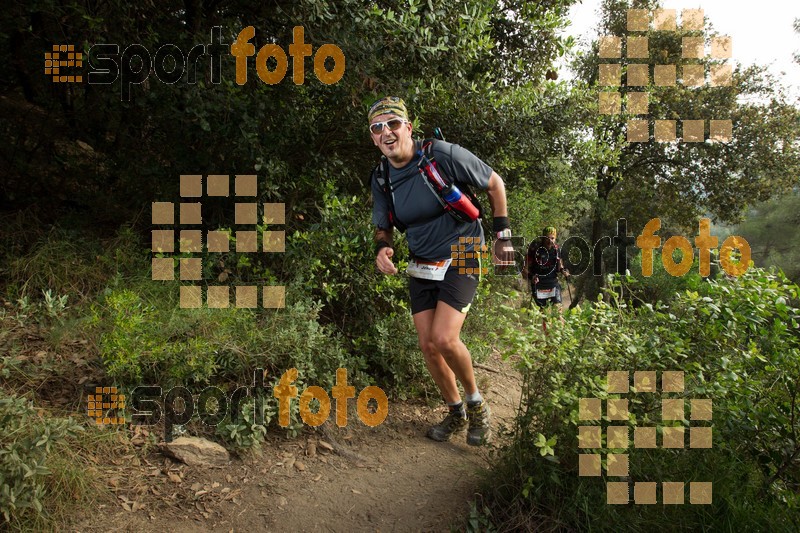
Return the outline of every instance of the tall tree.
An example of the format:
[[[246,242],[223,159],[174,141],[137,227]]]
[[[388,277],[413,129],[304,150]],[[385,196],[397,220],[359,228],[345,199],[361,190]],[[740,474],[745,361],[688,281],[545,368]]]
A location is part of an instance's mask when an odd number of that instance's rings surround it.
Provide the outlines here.
[[[142,205],[157,195],[175,190],[178,173],[255,172],[270,175],[269,190],[299,210],[311,211],[319,195],[317,185],[323,176],[332,176],[343,189],[361,193],[365,173],[373,164],[364,122],[364,108],[380,94],[403,94],[420,117],[471,116],[475,109],[491,108],[502,88],[544,79],[544,73],[564,47],[557,33],[573,0],[545,0],[538,2],[482,0],[455,3],[438,0],[319,0],[281,1],[263,5],[230,0],[168,2],[157,6],[116,2],[61,2],[46,0],[30,6],[17,3],[6,12],[0,25],[0,38],[11,45],[0,49],[0,58],[13,67],[12,75],[3,81],[3,105],[9,120],[0,127],[0,155],[8,172],[4,185],[13,208],[44,201],[59,203],[58,195],[49,195],[53,182],[60,183],[61,196],[83,196],[80,201],[94,205],[117,202],[107,213],[114,217],[135,200]],[[152,56],[167,42],[187,53],[196,45],[210,42],[214,25],[222,27],[222,80],[212,84],[208,58],[200,58],[197,84],[188,84],[188,72],[175,83],[164,83],[157,79],[151,63],[147,82],[132,85],[130,100],[120,98],[120,78],[113,85],[55,84],[42,74],[43,55],[56,43],[76,44],[85,53],[93,43],[118,43],[121,55],[129,45],[142,45]],[[315,78],[312,58],[305,58],[305,83],[296,86],[290,71],[282,82],[269,86],[257,77],[254,56],[248,59],[248,83],[236,85],[230,45],[245,26],[255,26],[254,44],[256,52],[265,44],[276,44],[289,54],[295,26],[304,27],[305,42],[316,50],[326,42],[340,47],[346,59],[345,75],[337,83],[327,86]],[[70,162],[90,154],[95,163],[78,168]],[[495,125],[484,123],[473,135],[493,131]],[[121,195],[108,195],[109,184],[114,184]],[[63,148],[79,139],[84,145]]]
[[[664,13],[664,23],[652,19],[661,2],[650,0],[605,0],[602,6],[599,41],[593,44],[591,52],[578,60],[575,67],[582,84],[597,91],[597,112],[587,126],[587,132],[603,149],[580,152],[576,164],[584,169],[593,186],[591,221],[591,242],[614,232],[613,220],[626,217],[630,228],[640,228],[651,218],[659,217],[670,228],[696,231],[698,217],[709,214],[719,221],[739,221],[745,207],[757,201],[764,200],[796,185],[800,164],[800,113],[775,79],[759,66],[737,67],[726,81],[726,59],[711,57],[707,50],[724,57],[725,41],[707,24],[684,13],[676,26],[674,13]],[[633,130],[630,120],[646,121],[642,142],[628,142]],[[732,131],[711,131],[711,120],[732,122]],[[646,17],[629,28],[629,9],[640,9],[630,15]],[[696,133],[691,127],[702,123]]]

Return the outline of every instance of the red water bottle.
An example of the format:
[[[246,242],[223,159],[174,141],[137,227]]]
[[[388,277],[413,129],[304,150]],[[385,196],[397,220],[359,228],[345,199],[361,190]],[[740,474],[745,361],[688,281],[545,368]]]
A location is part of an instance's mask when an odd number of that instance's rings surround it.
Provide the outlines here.
[[[479,213],[477,209],[473,204],[470,199],[465,196],[453,183],[449,187],[442,191],[442,195],[445,201],[454,209],[464,214],[472,221],[477,220]]]
[[[453,209],[464,215],[470,221],[476,221],[479,217],[479,212],[470,199],[461,192],[454,183],[448,185],[439,173],[435,165],[426,157],[422,151],[418,151],[422,161],[420,166],[429,182],[435,186],[443,200]]]

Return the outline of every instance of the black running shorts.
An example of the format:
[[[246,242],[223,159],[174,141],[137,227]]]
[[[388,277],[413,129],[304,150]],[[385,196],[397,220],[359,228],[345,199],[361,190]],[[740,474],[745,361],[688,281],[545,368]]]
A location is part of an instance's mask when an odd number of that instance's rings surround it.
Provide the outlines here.
[[[459,267],[450,266],[443,280],[439,281],[428,280],[411,277],[409,284],[412,315],[422,311],[436,308],[438,301],[442,301],[459,311],[466,314],[476,293],[479,280],[479,274],[459,274]],[[478,266],[477,260],[474,266]]]

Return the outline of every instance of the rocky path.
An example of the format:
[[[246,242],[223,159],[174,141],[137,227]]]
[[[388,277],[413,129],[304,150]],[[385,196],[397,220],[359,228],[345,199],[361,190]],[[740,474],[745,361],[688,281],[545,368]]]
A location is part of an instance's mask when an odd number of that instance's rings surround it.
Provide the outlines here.
[[[117,501],[100,502],[72,527],[72,531],[169,531],[173,533],[207,531],[448,531],[451,526],[462,530],[469,511],[469,503],[479,485],[481,473],[487,471],[490,448],[467,447],[463,433],[447,443],[438,443],[425,438],[425,429],[445,415],[444,407],[432,409],[420,403],[390,402],[387,421],[373,429],[357,421],[346,428],[311,431],[295,439],[271,436],[261,456],[234,460],[226,467],[189,467],[155,453],[128,457],[120,466],[104,469]],[[493,412],[493,429],[511,422],[519,400],[519,379],[509,363],[494,357],[475,372]]]

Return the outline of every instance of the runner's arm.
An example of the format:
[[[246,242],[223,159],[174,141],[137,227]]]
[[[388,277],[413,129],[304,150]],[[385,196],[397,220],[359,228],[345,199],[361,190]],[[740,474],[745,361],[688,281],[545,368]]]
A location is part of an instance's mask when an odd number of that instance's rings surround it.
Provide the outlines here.
[[[489,181],[487,193],[493,217],[508,217],[507,206],[507,202],[504,183],[501,177],[496,172],[492,171]]]
[[[393,247],[393,228],[387,229],[380,228],[376,228],[374,239],[376,244],[384,243],[388,244],[388,247]]]
[[[566,277],[565,278],[570,276],[569,270],[564,267],[562,258],[561,258],[559,254],[558,260],[558,264],[559,272],[564,273],[562,274]]]
[[[375,234],[376,245],[377,249],[376,256],[376,266],[381,273],[393,275],[397,273],[398,271],[391,259],[394,253],[392,246],[393,232],[393,228],[388,230],[377,227]]]

